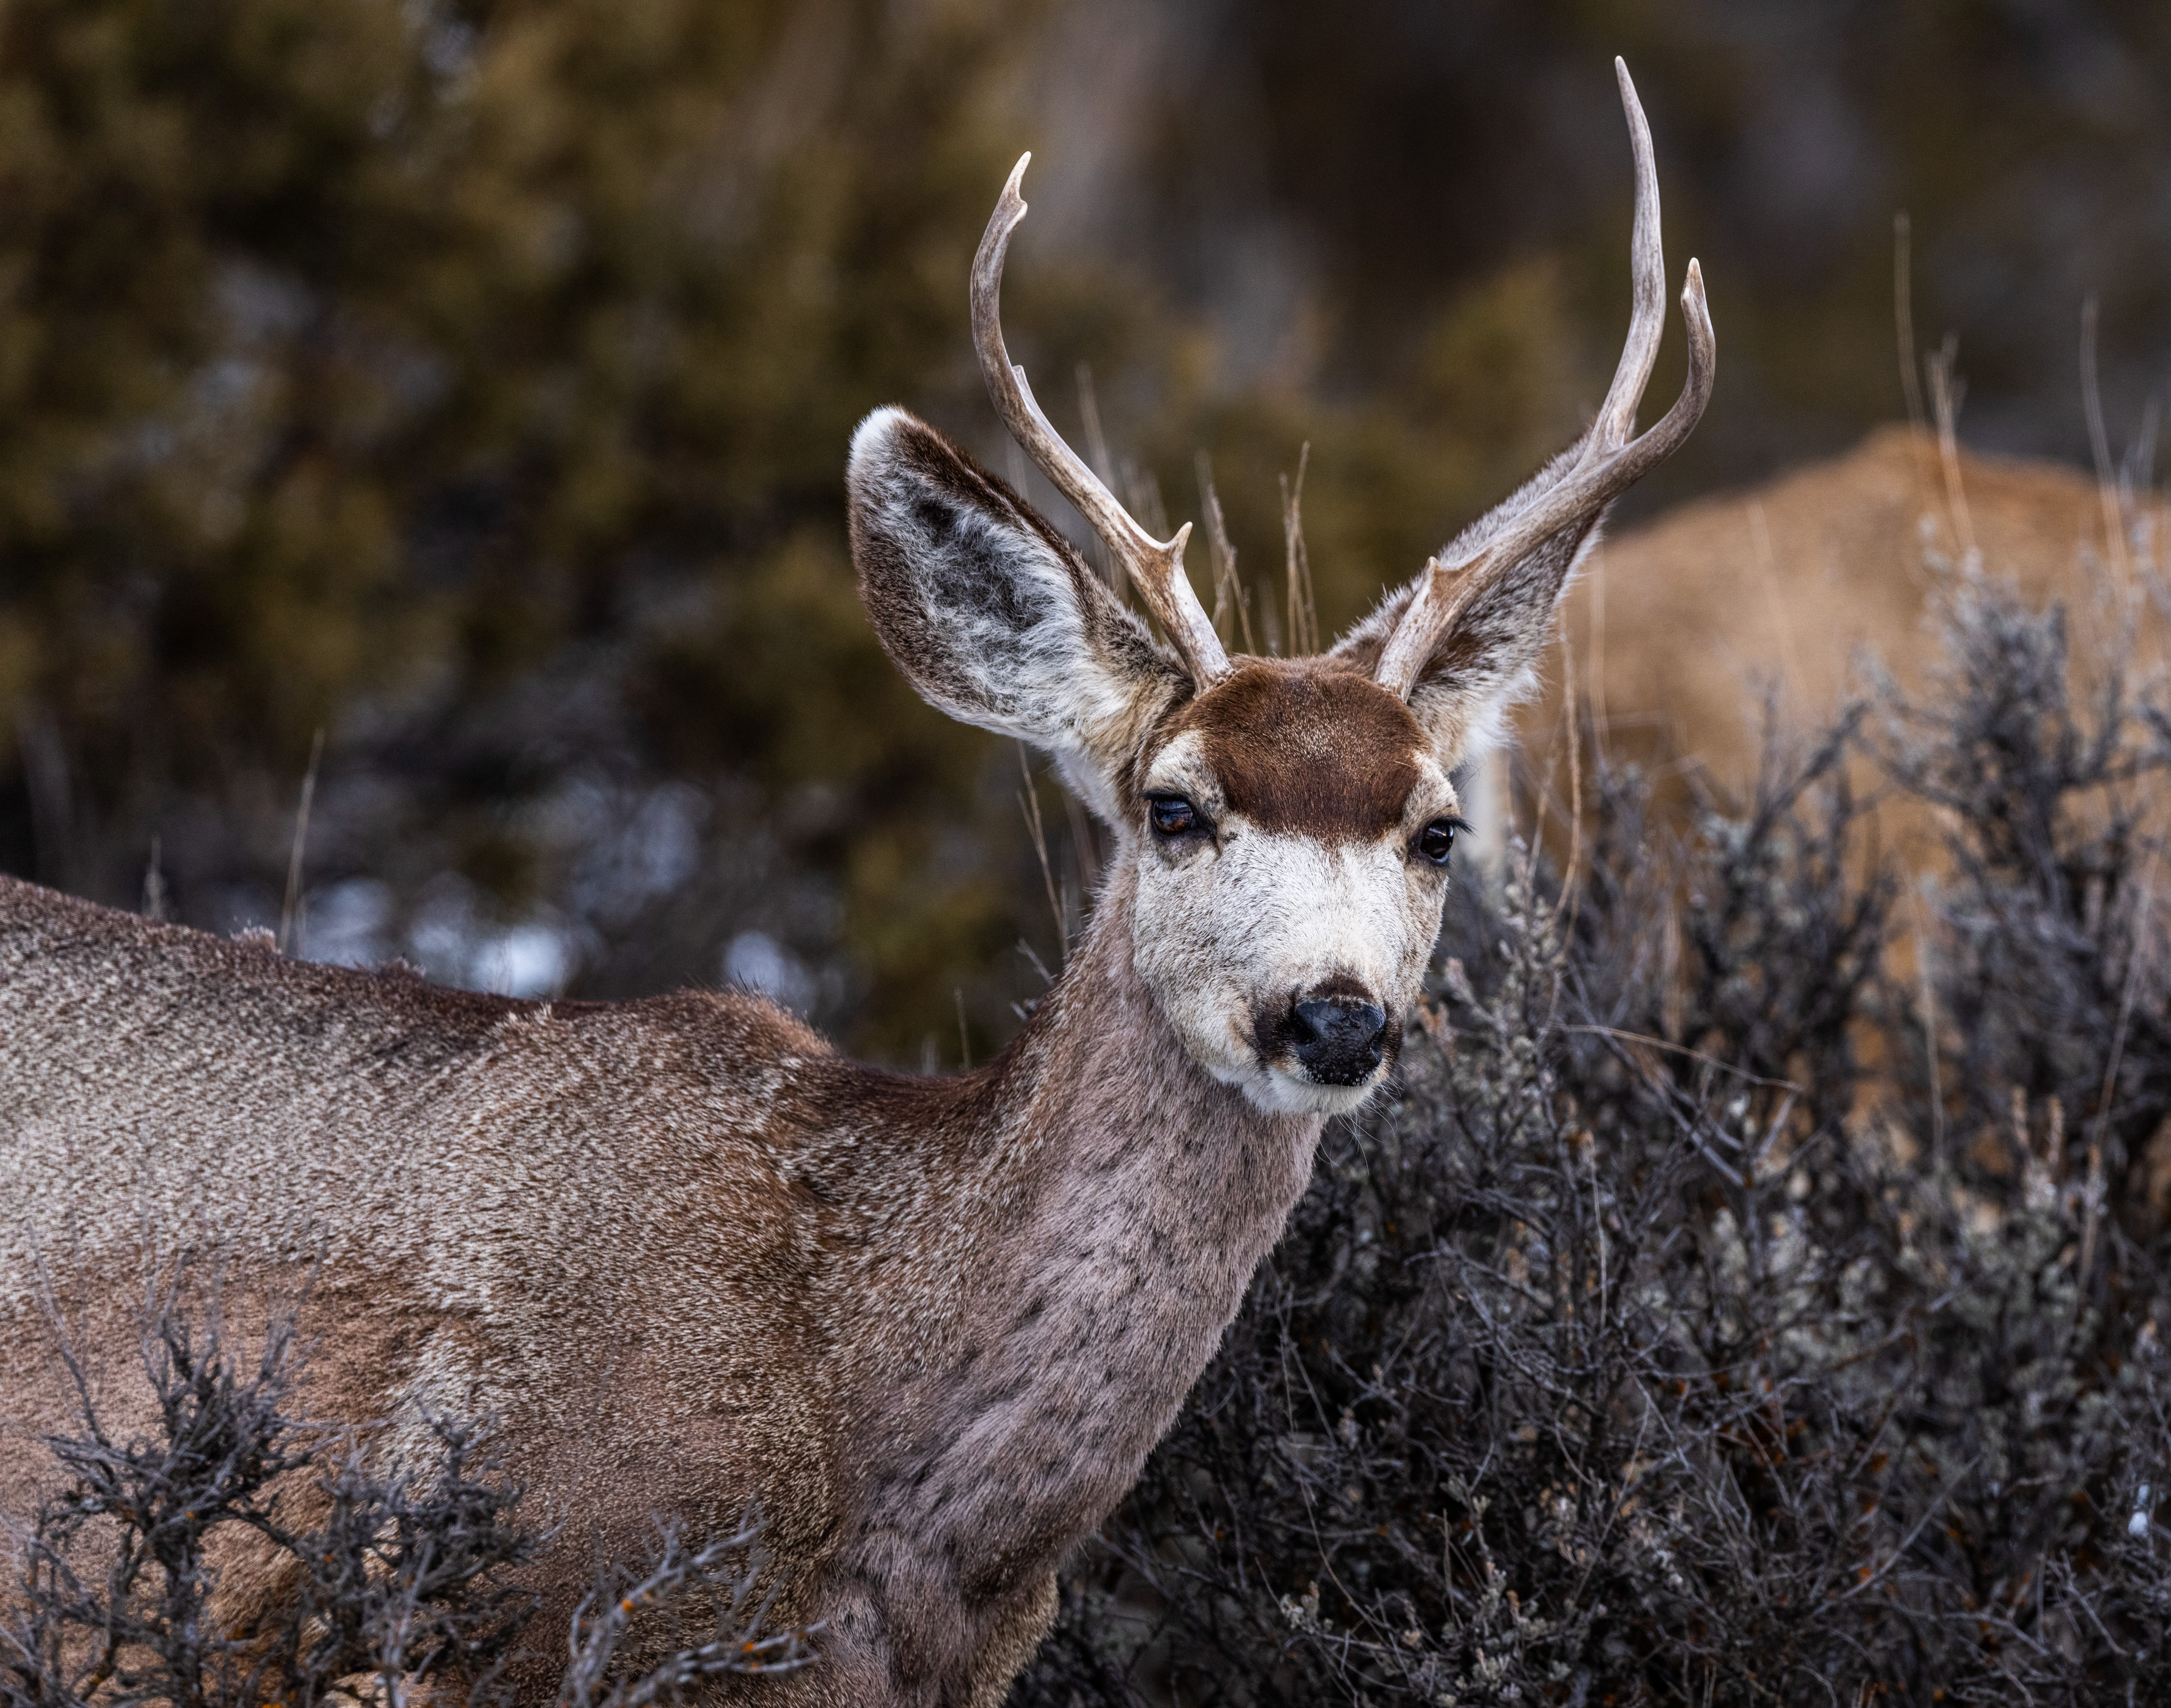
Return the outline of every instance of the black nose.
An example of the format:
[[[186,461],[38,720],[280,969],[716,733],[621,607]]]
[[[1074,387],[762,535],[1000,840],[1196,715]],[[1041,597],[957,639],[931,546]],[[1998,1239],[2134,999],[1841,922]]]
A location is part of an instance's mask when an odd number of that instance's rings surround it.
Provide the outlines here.
[[[1382,1009],[1366,1000],[1341,997],[1301,1001],[1295,1004],[1295,1053],[1314,1082],[1330,1085],[1358,1085],[1377,1070],[1385,1049],[1387,1018]]]

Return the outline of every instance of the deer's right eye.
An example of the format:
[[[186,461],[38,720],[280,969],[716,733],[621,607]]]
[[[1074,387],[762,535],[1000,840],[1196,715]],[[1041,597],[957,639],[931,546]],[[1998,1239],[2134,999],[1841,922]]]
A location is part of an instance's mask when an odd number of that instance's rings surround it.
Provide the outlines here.
[[[1171,838],[1189,833],[1199,827],[1199,817],[1192,803],[1181,796],[1162,796],[1151,799],[1149,806],[1149,818],[1152,828],[1158,836]]]

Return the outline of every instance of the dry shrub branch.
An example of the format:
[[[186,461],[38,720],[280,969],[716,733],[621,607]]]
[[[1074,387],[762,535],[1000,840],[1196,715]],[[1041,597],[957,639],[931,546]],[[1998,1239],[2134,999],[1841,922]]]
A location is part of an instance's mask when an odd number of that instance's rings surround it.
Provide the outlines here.
[[[1014,1702],[1530,1704],[2142,1703],[2171,1700],[2171,1371],[2165,1360],[2164,1117],[2171,1105],[2171,973],[2149,811],[2171,757],[2163,689],[2118,653],[2084,692],[2066,653],[2066,625],[1964,566],[1943,590],[1944,671],[1917,699],[1887,687],[1802,750],[1774,744],[1755,798],[1668,847],[1643,834],[1644,779],[1600,766],[1582,894],[1569,911],[1543,860],[1522,854],[1495,895],[1466,881],[1451,907],[1444,972],[1392,1106],[1328,1132],[1316,1180],[1214,1365],[1097,1553],[1066,1576],[1059,1628]],[[1942,810],[1944,862],[1919,910],[1876,858],[1863,779]]]
[[[62,1335],[62,1352],[79,1395],[74,1431],[47,1439],[64,1484],[30,1520],[10,1523],[14,1582],[0,1589],[0,1708],[77,1708],[152,1702],[179,1708],[308,1708],[332,1700],[394,1708],[423,1700],[492,1708],[510,1700],[504,1672],[539,1635],[522,1572],[549,1534],[521,1521],[521,1491],[491,1449],[487,1429],[445,1415],[426,1419],[434,1454],[418,1465],[371,1452],[353,1432],[312,1426],[290,1415],[302,1365],[290,1318],[275,1317],[260,1343],[247,1347],[211,1305],[192,1307],[177,1281],[153,1293],[141,1349],[155,1422],[133,1436],[109,1430],[83,1364]],[[559,1698],[562,1708],[641,1708],[681,1700],[705,1678],[792,1671],[812,1655],[807,1632],[769,1630],[758,1514],[732,1533],[696,1547],[666,1527],[645,1561],[599,1563],[596,1589],[574,1614]],[[219,1594],[222,1570],[250,1555],[272,1563],[258,1573],[289,1586],[260,1623],[242,1625]],[[653,1652],[656,1618],[670,1621],[663,1660],[645,1669],[625,1665],[621,1645]]]

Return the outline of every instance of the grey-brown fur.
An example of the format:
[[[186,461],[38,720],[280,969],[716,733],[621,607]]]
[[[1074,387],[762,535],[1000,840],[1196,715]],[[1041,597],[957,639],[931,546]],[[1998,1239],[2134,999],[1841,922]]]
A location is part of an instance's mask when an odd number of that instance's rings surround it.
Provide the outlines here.
[[[864,598],[885,648],[930,702],[959,720],[1040,745],[1055,757],[1067,784],[1106,820],[1128,817],[1128,771],[1145,747],[1150,727],[1189,691],[1183,672],[1068,543],[1004,483],[926,425],[898,409],[873,412],[856,431],[849,472],[853,551]]]
[[[34,1270],[38,1252],[128,1293],[145,1222],[166,1240],[217,1238],[239,1273],[317,1256],[312,1396],[358,1418],[431,1404],[496,1411],[533,1501],[574,1518],[551,1562],[560,1616],[585,1582],[591,1525],[630,1546],[657,1513],[716,1526],[759,1497],[791,1581],[780,1614],[828,1620],[820,1666],[763,1691],[779,1704],[993,1703],[1044,1626],[1059,1555],[1121,1497],[1209,1352],[1307,1174],[1317,1119],[1262,1115],[1196,1069],[1159,1025],[1129,965],[1124,883],[1115,880],[1073,971],[998,1063],[953,1080],[916,1081],[846,1063],[791,1019],[753,997],[688,993],[620,1006],[544,1005],[443,993],[410,977],[325,969],[0,881],[0,1284],[5,1498],[23,1501],[43,1454],[27,1437],[66,1402],[44,1368]]]

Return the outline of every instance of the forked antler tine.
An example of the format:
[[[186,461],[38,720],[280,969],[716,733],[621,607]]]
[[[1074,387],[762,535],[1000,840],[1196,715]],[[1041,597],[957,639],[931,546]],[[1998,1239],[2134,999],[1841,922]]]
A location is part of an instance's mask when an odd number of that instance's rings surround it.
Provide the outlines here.
[[[1227,656],[1183,570],[1182,559],[1191,526],[1187,522],[1169,542],[1155,541],[1051,426],[1032,393],[1022,368],[1010,361],[1000,325],[1000,290],[1008,241],[1027,210],[1019,188],[1030,157],[1028,153],[1013,168],[984,233],[971,272],[971,311],[974,339],[985,381],[998,415],[1017,442],[1118,558],[1181,656],[1195,684],[1203,688],[1230,670]]]
[[[1632,240],[1632,321],[1616,372],[1586,443],[1586,456],[1603,453],[1626,443],[1632,432],[1635,415],[1652,372],[1664,333],[1665,286],[1659,186],[1650,130],[1624,59],[1616,57],[1616,78],[1630,134],[1636,183]]]
[[[1708,402],[1715,375],[1715,343],[1698,262],[1691,260],[1681,303],[1688,339],[1688,372],[1681,394],[1666,415],[1643,435],[1611,451],[1588,452],[1571,472],[1510,520],[1468,560],[1454,565],[1432,559],[1415,596],[1382,651],[1375,678],[1392,692],[1407,698],[1439,640],[1475,600],[1518,562],[1553,535],[1588,519],[1679,447],[1693,430]]]

